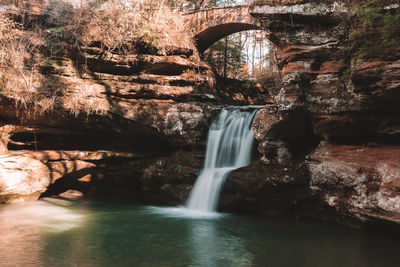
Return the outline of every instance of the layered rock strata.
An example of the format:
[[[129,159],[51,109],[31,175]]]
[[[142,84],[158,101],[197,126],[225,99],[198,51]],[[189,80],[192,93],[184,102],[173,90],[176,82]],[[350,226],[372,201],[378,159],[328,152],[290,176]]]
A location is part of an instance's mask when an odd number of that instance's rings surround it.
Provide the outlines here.
[[[309,216],[344,221],[400,223],[399,192],[399,135],[400,131],[399,106],[400,74],[399,49],[394,49],[391,57],[377,57],[355,61],[347,51],[354,12],[346,1],[279,1],[261,0],[248,9],[270,35],[270,39],[278,48],[278,64],[282,80],[279,91],[271,99],[269,95],[251,96],[250,101],[264,101],[269,104],[260,109],[253,123],[258,153],[250,166],[234,171],[228,178],[221,197],[221,208],[230,211],[252,212],[273,215]],[[145,53],[123,57],[104,51],[94,45],[72,58],[61,54],[58,61],[43,65],[40,71],[63,88],[53,112],[41,115],[30,116],[16,107],[12,99],[1,97],[0,184],[0,202],[11,202],[26,199],[35,199],[40,195],[56,195],[68,189],[80,190],[87,195],[129,196],[146,202],[175,203],[184,201],[200,169],[203,157],[205,136],[210,122],[218,109],[214,106],[218,100],[212,89],[214,82],[206,65],[194,57],[195,51],[185,48],[177,48],[167,56]],[[87,110],[87,103],[95,103],[96,111]],[[71,114],[69,110],[76,110],[78,114]]]
[[[109,195],[152,200],[148,195],[159,193],[164,202],[182,200],[189,190],[199,167],[193,167],[191,162],[184,170],[189,173],[187,182],[179,191],[175,187],[178,182],[166,180],[162,184],[156,172],[147,171],[160,162],[168,161],[173,168],[165,167],[164,173],[182,173],[180,159],[172,156],[176,153],[185,154],[186,150],[196,150],[201,154],[206,136],[210,122],[218,109],[215,105],[214,78],[210,67],[201,61],[193,47],[171,47],[166,54],[160,54],[139,43],[135,47],[135,52],[122,54],[117,51],[106,50],[98,41],[87,47],[83,47],[78,51],[71,49],[55,49],[46,45],[63,46],[59,43],[43,44],[38,67],[34,71],[42,78],[40,91],[47,91],[46,101],[52,104],[51,109],[42,108],[42,102],[25,103],[4,92],[0,96],[0,202],[13,202],[59,194],[69,189],[79,190],[86,195]],[[43,6],[38,6],[37,11],[17,9],[2,4],[1,8],[9,11],[11,17],[18,19],[28,15],[32,25],[37,22],[39,26],[44,16]]]
[[[317,218],[328,218],[323,210],[330,210],[337,214],[335,220],[340,221],[387,222],[398,223],[400,214],[397,185],[400,171],[398,162],[399,130],[400,124],[398,99],[400,90],[398,57],[376,57],[355,61],[345,49],[349,44],[349,33],[353,26],[352,21],[354,10],[347,3],[340,1],[266,1],[257,1],[249,11],[262,21],[272,40],[279,48],[280,67],[282,78],[282,85],[273,105],[268,105],[261,109],[254,121],[253,127],[262,159],[253,165],[268,171],[258,173],[251,168],[235,171],[228,179],[229,188],[225,205],[227,209],[238,206],[245,210],[246,200],[253,204],[248,209],[256,204],[258,212],[274,213],[276,204],[292,214],[310,215],[310,210]],[[249,194],[249,187],[255,188],[256,195]],[[255,178],[248,178],[247,171]],[[311,208],[303,209],[312,202]],[[393,54],[398,53],[399,49],[394,49]],[[303,172],[293,172],[305,168]]]

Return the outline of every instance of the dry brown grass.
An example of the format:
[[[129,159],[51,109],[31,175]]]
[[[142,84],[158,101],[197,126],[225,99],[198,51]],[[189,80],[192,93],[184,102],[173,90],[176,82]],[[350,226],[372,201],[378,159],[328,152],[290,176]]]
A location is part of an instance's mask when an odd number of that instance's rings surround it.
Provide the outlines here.
[[[124,54],[135,53],[136,43],[145,44],[158,54],[166,54],[171,48],[178,47],[195,48],[192,39],[185,27],[183,19],[178,13],[171,10],[166,1],[158,0],[133,0],[129,1],[109,0],[60,0],[44,1],[38,9],[32,5],[31,1],[16,0],[7,2],[29,12],[34,8],[42,16],[44,23],[34,26],[15,23],[6,11],[0,9],[0,94],[15,100],[18,106],[36,114],[51,110],[56,106],[62,107],[74,114],[96,112],[106,112],[109,108],[87,88],[74,88],[70,94],[71,84],[67,84],[51,76],[41,74],[38,70],[45,62],[74,51],[84,51],[88,46],[99,45],[110,52]]]
[[[54,104],[55,94],[54,90],[48,90],[47,85],[43,84],[44,79],[42,75],[37,72],[37,66],[40,61],[40,55],[39,51],[43,43],[37,32],[31,31],[23,31],[22,26],[6,16],[5,12],[0,12],[0,90],[1,94],[16,101],[16,105],[21,106],[34,112],[44,112],[52,108]]]
[[[169,7],[164,4],[164,1],[155,0],[139,1],[131,1],[127,7],[119,1],[113,0],[107,2],[101,11],[97,12],[86,28],[84,34],[85,38],[84,40],[86,44],[100,40],[108,47],[112,49],[125,47],[129,47],[129,44],[138,41],[143,41],[149,45],[157,49],[159,53],[166,54],[171,47],[193,47],[192,40],[185,28],[185,24],[182,17],[177,13],[172,11]]]
[[[101,1],[81,0],[79,5],[71,5],[74,0],[52,1],[46,10],[47,18],[47,23],[52,26],[50,32],[69,40],[76,47],[89,46],[99,42],[106,49],[112,52],[121,53],[132,53],[137,42],[144,43],[161,54],[166,54],[170,48],[177,47],[194,47],[193,41],[187,30],[183,19],[179,13],[174,11],[161,0],[137,0],[125,1],[115,0]]]
[[[65,84],[68,83],[68,85],[65,90],[71,91],[67,93],[60,97],[61,102],[64,109],[69,110],[70,113],[76,116],[81,113],[92,114],[105,114],[111,109],[110,104],[104,94],[102,94],[103,89],[102,85],[89,81],[83,82],[78,78],[70,78],[66,81],[64,81]]]

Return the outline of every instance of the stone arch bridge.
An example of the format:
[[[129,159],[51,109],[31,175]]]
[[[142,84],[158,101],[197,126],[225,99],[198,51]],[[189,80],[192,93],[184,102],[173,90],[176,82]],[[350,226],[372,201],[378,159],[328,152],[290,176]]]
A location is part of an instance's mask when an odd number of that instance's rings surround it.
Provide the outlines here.
[[[240,5],[238,6],[233,6],[219,7],[199,10],[188,12],[183,14],[187,23],[192,30],[192,33],[196,41],[199,52],[203,52],[213,44],[220,39],[237,32],[249,30],[261,29],[261,22],[249,14],[249,6]]]

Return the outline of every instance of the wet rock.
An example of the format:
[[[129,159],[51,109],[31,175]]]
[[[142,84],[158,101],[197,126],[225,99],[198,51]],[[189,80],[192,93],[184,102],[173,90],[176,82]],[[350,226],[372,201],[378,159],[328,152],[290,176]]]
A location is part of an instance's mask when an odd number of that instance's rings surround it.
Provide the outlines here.
[[[298,217],[296,216],[311,217],[316,217],[322,214],[321,212],[322,208],[317,198],[314,197],[309,187],[309,176],[307,167],[303,164],[289,163],[276,163],[268,164],[263,161],[258,160],[253,162],[248,166],[234,171],[228,176],[222,192],[219,205],[222,210],[233,211],[247,213],[259,213],[271,216]]]
[[[38,199],[41,193],[45,191],[50,182],[49,169],[40,161],[31,156],[15,155],[4,154],[0,156],[0,203],[9,203]]]
[[[400,60],[386,61],[377,60],[375,61],[367,61],[354,68],[352,75],[352,82],[354,85],[354,91],[362,95],[369,98],[368,104],[378,108],[398,110],[399,108],[396,99],[399,99],[400,95]]]
[[[337,219],[348,220],[390,222],[399,223],[399,219],[397,177],[399,173],[397,160],[400,126],[398,115],[399,83],[398,49],[393,49],[393,54],[388,57],[377,55],[373,58],[353,60],[342,48],[348,47],[349,33],[354,12],[344,1],[299,1],[263,0],[255,2],[250,9],[251,13],[264,22],[264,26],[270,33],[270,38],[278,47],[278,66],[281,72],[282,82],[280,92],[274,96],[275,105],[268,105],[259,111],[253,125],[255,136],[259,143],[258,149],[272,169],[279,170],[281,165],[290,165],[294,162],[304,162],[306,156],[310,175],[310,186],[304,185],[298,189],[310,193],[321,200],[319,206],[330,206],[338,211]],[[242,186],[246,189],[247,183],[254,188],[268,180],[268,170],[253,181],[244,180]],[[293,144],[306,144],[307,136],[314,136],[308,144],[300,149],[293,149]],[[235,191],[250,198],[250,194],[239,190],[239,186],[235,185]],[[324,140],[315,151],[313,151],[320,140]],[[294,151],[304,151],[295,156]],[[285,190],[283,186],[275,190]],[[266,198],[260,194],[259,199]],[[280,200],[286,202],[283,196]]]
[[[110,151],[42,151],[19,150],[1,154],[0,157],[0,203],[8,203],[19,202],[27,200],[36,200],[41,196],[48,196],[61,194],[69,190],[75,190],[84,194],[88,193],[88,187],[96,181],[97,177],[97,171],[100,166],[97,162],[103,162],[112,161],[116,159],[120,160],[129,159],[133,160],[140,155],[132,155],[132,153],[117,153]]]
[[[59,197],[66,199],[77,200],[75,199],[80,199],[84,197],[84,194],[82,192],[75,190],[68,190],[64,192],[60,194],[59,193]]]
[[[189,151],[179,150],[167,156],[154,156],[150,158],[125,160],[115,164],[107,165],[96,170],[96,178],[91,184],[88,195],[93,196],[102,196],[132,199],[145,203],[177,205],[182,205],[186,200],[199,173],[203,163],[204,157],[204,151]]]
[[[51,106],[50,110],[42,111],[37,103],[28,103],[24,106],[18,105],[18,100],[9,95],[0,94],[0,153],[1,157],[0,186],[0,203],[62,194],[72,189],[91,196],[108,195],[118,196],[118,192],[130,195],[137,199],[150,199],[150,192],[164,192],[170,199],[174,196],[181,201],[187,194],[187,187],[166,178],[182,174],[182,170],[187,171],[186,167],[178,168],[180,162],[168,161],[160,167],[164,172],[148,171],[162,155],[169,155],[179,147],[197,146],[205,140],[209,125],[218,108],[215,108],[216,97],[214,92],[215,80],[210,67],[201,61],[194,47],[173,47],[164,55],[148,49],[138,42],[136,52],[120,54],[117,50],[105,51],[98,41],[76,53],[62,49],[48,59],[46,54],[40,55],[45,63],[34,70],[43,77],[43,88],[38,88],[49,93]],[[45,20],[44,7],[40,7],[33,15],[31,10],[10,10],[16,18],[25,16],[35,22]],[[151,180],[154,185],[160,182],[161,186],[149,186],[144,182]],[[147,192],[143,185],[156,189]],[[148,178],[144,179],[144,173],[148,173]]]
[[[385,221],[400,223],[400,197],[398,193],[400,188],[400,162],[399,160],[400,146],[347,146],[331,145],[322,143],[315,152],[308,157],[307,164],[309,168],[311,177],[310,188],[328,204],[336,209],[340,213],[346,216],[355,217],[363,221],[370,221],[374,222]]]
[[[313,133],[307,110],[303,106],[289,105],[267,105],[259,110],[253,122],[253,131],[256,139],[259,143],[258,148],[259,152],[263,155],[263,159],[267,161],[276,160],[281,163],[286,162],[290,162],[292,159],[304,156],[306,151],[312,146],[316,139]]]

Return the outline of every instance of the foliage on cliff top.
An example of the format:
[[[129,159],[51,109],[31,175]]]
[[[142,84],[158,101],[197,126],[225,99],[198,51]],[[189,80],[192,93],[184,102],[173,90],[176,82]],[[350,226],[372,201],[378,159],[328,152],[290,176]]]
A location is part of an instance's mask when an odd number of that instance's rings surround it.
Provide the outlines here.
[[[135,53],[136,43],[144,44],[151,47],[152,52],[162,54],[167,53],[170,48],[179,47],[195,47],[189,34],[185,29],[183,18],[171,10],[163,1],[155,0],[129,1],[105,0],[55,0],[44,3],[40,8],[40,23],[33,23],[29,20],[23,21],[27,17],[25,13],[15,19],[15,12],[10,12],[11,8],[0,8],[0,94],[15,100],[18,105],[36,114],[50,110],[61,103],[63,107],[75,114],[82,112],[106,112],[108,107],[104,107],[97,103],[89,102],[83,105],[79,104],[85,99],[83,90],[77,95],[66,98],[68,86],[55,76],[43,75],[39,72],[39,68],[50,64],[60,56],[85,50],[88,46],[99,45],[110,52],[122,54]],[[8,4],[13,4],[16,10],[23,10],[28,13],[33,9],[31,1],[13,0]]]
[[[360,5],[356,7],[356,20],[350,35],[350,39],[351,45],[350,49],[355,59],[381,57],[395,57],[400,47],[400,8],[395,6],[399,2],[390,0],[370,0],[368,1],[361,1]]]
[[[302,4],[315,2],[313,3],[320,3],[322,2],[327,3],[329,4],[334,2],[334,0],[323,0],[325,1],[317,0],[254,0],[251,5],[253,6],[272,5],[272,6],[291,5]]]
[[[252,6],[263,5],[271,5],[275,6],[284,5],[293,5],[297,4],[314,3],[322,3],[331,4],[335,2],[342,2],[347,5],[349,6],[356,5],[362,5],[373,1],[369,0],[254,0],[252,4],[251,3]],[[399,0],[373,0],[375,3],[376,1],[378,5],[387,4],[385,5],[395,4],[399,4]]]
[[[72,5],[73,0],[60,0],[51,2],[46,11],[48,25],[51,25],[50,32],[62,34],[67,39],[75,41],[75,45],[83,46],[88,46],[94,43],[100,43],[106,48],[114,52],[134,52],[135,43],[140,43],[149,46],[161,54],[167,53],[170,48],[177,47],[188,47],[193,48],[194,44],[185,25],[183,18],[179,13],[172,11],[170,7],[163,1],[159,0],[128,0],[124,1],[114,0],[84,0],[78,5]]]
[[[5,96],[16,100],[18,104],[23,105],[26,109],[29,104],[35,103],[35,108],[44,111],[52,107],[54,99],[54,92],[49,91],[43,83],[43,77],[35,71],[37,65],[40,47],[44,44],[41,39],[35,32],[26,32],[22,30],[23,25],[17,23],[8,17],[2,12],[0,12],[0,93]],[[38,90],[39,86],[43,89]]]

